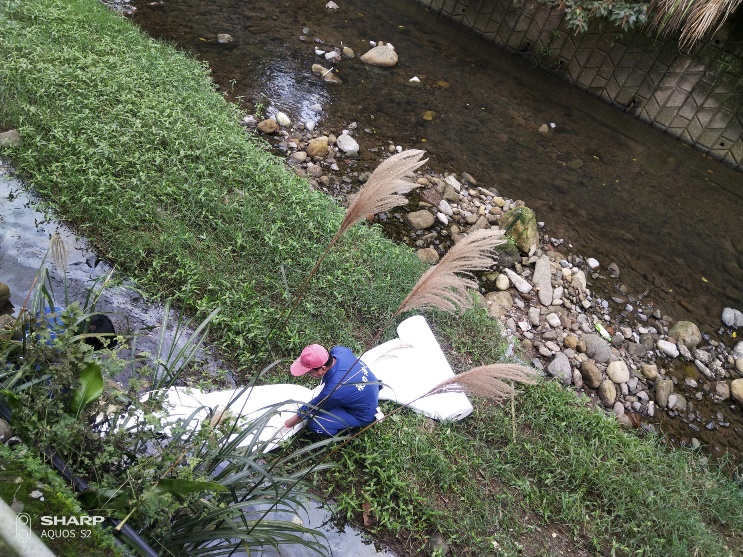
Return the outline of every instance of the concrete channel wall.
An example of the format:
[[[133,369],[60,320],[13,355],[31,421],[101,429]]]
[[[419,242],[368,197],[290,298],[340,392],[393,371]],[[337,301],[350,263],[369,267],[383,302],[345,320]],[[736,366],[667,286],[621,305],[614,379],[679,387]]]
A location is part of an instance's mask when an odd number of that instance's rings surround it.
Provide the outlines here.
[[[415,1],[471,30],[485,39],[521,56],[531,63],[596,96],[646,123],[663,130],[682,141],[738,170],[743,172],[743,16],[728,21],[714,36],[697,44],[690,52],[681,52],[674,38],[661,38],[638,31],[623,32],[605,22],[593,21],[586,33],[577,34],[564,23],[561,10],[547,7],[532,0],[415,0]]]

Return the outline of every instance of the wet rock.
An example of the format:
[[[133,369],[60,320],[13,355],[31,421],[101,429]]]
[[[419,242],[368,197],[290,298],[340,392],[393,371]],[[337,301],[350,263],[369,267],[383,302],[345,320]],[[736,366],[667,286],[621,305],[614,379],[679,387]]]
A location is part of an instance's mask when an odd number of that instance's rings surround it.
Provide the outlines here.
[[[336,11],[340,8],[339,7],[334,1],[331,0],[325,4],[325,9],[332,12],[332,11]]]
[[[731,396],[730,387],[726,381],[720,381],[715,384],[715,395],[722,401],[728,400]]]
[[[354,50],[349,47],[345,46],[342,49],[342,53],[345,58],[354,58],[355,54]]]
[[[332,68],[326,68],[318,64],[313,64],[311,68],[313,74],[317,75],[322,77],[324,81],[331,83],[341,84],[342,80],[334,73]]]
[[[510,210],[503,214],[500,221],[500,226],[513,241],[521,253],[530,254],[536,249],[539,237],[536,217],[534,211],[525,206],[521,206]]]
[[[228,44],[233,42],[234,38],[230,35],[226,33],[221,33],[217,35],[217,42],[220,44]]]
[[[420,210],[406,214],[406,218],[411,226],[416,230],[420,230],[429,228],[435,223],[435,217],[429,210]]]
[[[344,152],[348,156],[357,156],[360,147],[357,141],[344,131],[336,140],[336,143],[339,149]]]
[[[596,389],[600,386],[602,379],[602,373],[592,360],[585,360],[580,367],[580,372],[585,384],[592,389]]]
[[[496,247],[495,254],[496,268],[503,269],[512,267],[522,259],[517,248],[512,242],[507,242]]]
[[[291,126],[291,120],[288,115],[282,112],[278,112],[276,115],[276,120],[279,125],[283,127],[287,127]]]
[[[739,404],[743,406],[743,379],[736,379],[731,382],[730,387],[730,393],[732,398]]]
[[[273,119],[269,118],[258,123],[257,128],[261,133],[266,134],[272,134],[276,132],[279,128],[278,123]]]
[[[0,134],[0,147],[20,147],[22,144],[22,140],[20,135],[17,130],[10,130]]]
[[[659,379],[656,384],[656,402],[660,407],[665,408],[668,406],[669,396],[673,393],[674,385],[672,380],[668,379]]]
[[[319,137],[311,139],[308,144],[306,148],[306,152],[309,157],[314,158],[324,158],[328,155],[329,151],[329,146],[328,137],[324,136]]]
[[[679,351],[677,347],[674,343],[661,339],[657,340],[657,347],[662,353],[671,358],[675,358],[679,356]]]
[[[581,340],[585,343],[585,351],[588,356],[599,363],[603,363],[608,362],[612,355],[611,348],[608,342],[598,335],[594,334],[588,334],[583,336]]]
[[[619,266],[615,263],[611,263],[608,267],[608,269],[612,278],[619,278],[620,274]]]
[[[571,384],[572,378],[572,371],[569,359],[567,357],[564,353],[558,352],[552,362],[548,365],[547,370],[548,373],[560,381],[563,385],[567,386]]]
[[[598,388],[598,395],[604,406],[612,408],[617,399],[617,393],[615,384],[609,379],[604,379],[601,383]]]
[[[8,285],[4,283],[0,282],[0,307],[4,306],[10,299],[11,295],[10,289]]]
[[[668,408],[669,410],[673,409],[680,413],[686,411],[688,404],[686,399],[682,394],[675,393],[668,396]]]
[[[734,328],[743,327],[743,313],[739,310],[728,307],[723,309],[722,316],[722,321],[726,326]]]
[[[622,360],[610,362],[607,368],[607,376],[616,384],[627,383],[630,379],[630,373],[628,367]]]
[[[692,349],[701,343],[702,339],[701,333],[697,325],[689,321],[679,321],[673,325],[668,334],[676,339],[678,343],[680,343],[689,349]]]
[[[382,67],[394,67],[398,62],[398,56],[394,48],[388,45],[378,45],[359,57],[366,64]]]
[[[418,258],[421,262],[426,263],[432,265],[438,263],[440,258],[438,252],[434,248],[428,247],[417,250],[417,254]]]

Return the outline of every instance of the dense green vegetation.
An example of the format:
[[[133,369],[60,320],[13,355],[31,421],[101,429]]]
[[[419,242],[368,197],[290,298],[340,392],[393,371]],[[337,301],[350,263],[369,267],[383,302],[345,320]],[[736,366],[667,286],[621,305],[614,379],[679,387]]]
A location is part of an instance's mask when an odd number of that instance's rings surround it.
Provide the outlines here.
[[[18,445],[12,450],[4,445],[0,445],[0,497],[10,505],[14,503],[18,513],[26,513],[30,517],[36,533],[58,557],[69,557],[81,555],[92,557],[119,557],[125,554],[110,534],[98,526],[71,527],[66,529],[59,526],[42,529],[37,528],[40,516],[58,516],[63,517],[78,516],[88,513],[83,512],[71,489],[64,481],[27,447]],[[64,530],[69,537],[55,536]],[[41,497],[30,496],[35,492],[42,493]],[[4,549],[0,539],[0,550]]]
[[[238,125],[239,113],[215,90],[205,66],[141,35],[134,27],[91,0],[0,0],[0,128],[18,128],[24,146],[4,152],[55,213],[90,238],[105,257],[152,295],[172,297],[191,313],[203,315],[220,305],[223,309],[214,321],[212,340],[246,377],[256,374],[269,351],[262,341],[336,230],[344,212],[334,201],[308,187]],[[586,554],[703,556],[740,555],[743,502],[740,487],[690,452],[665,452],[657,441],[637,438],[553,383],[531,387],[517,399],[514,437],[511,408],[500,409],[478,401],[475,414],[459,424],[435,424],[401,411],[333,455],[339,467],[318,477],[346,515],[360,522],[365,513],[381,536],[397,539],[410,549],[420,549],[436,530],[450,541],[457,555],[552,555],[562,551]],[[377,227],[355,226],[330,253],[291,321],[272,336],[272,356],[290,358],[305,341],[344,343],[360,350],[402,300],[424,268],[409,250],[383,238]],[[498,325],[479,310],[460,317],[432,313],[430,317],[455,367],[498,361],[503,351]],[[279,365],[271,380],[286,380],[286,368]]]

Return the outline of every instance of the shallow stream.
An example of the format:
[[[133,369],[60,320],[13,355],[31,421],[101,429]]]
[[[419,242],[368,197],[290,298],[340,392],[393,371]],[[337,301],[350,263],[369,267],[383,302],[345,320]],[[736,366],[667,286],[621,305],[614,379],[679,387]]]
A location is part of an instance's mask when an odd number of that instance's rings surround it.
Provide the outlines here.
[[[504,196],[524,200],[546,224],[549,235],[563,239],[604,265],[617,262],[624,282],[638,293],[650,292],[670,317],[695,321],[702,330],[714,335],[721,326],[720,314],[725,306],[743,309],[743,176],[631,117],[432,14],[413,2],[346,0],[334,13],[325,9],[325,2],[290,0],[218,0],[206,3],[196,0],[167,0],[160,2],[135,2],[131,19],[152,36],[163,38],[207,61],[220,90],[251,112],[258,106],[287,113],[294,122],[319,121],[319,125],[336,133],[356,122],[361,160],[346,162],[349,166],[375,165],[390,141],[405,148],[423,148],[431,155],[430,165],[440,171],[469,172],[483,187],[497,187]],[[358,56],[332,65],[342,84],[332,86],[310,72],[313,63],[332,66],[314,51],[333,47],[350,46]],[[385,69],[364,65],[357,57],[370,48],[370,40],[392,42],[401,59],[395,68]],[[235,41],[222,45],[216,38],[227,32]],[[540,126],[552,123],[555,128],[548,134],[539,133]],[[408,80],[417,75],[421,86],[411,87]],[[319,103],[325,111],[317,113],[308,108]]]

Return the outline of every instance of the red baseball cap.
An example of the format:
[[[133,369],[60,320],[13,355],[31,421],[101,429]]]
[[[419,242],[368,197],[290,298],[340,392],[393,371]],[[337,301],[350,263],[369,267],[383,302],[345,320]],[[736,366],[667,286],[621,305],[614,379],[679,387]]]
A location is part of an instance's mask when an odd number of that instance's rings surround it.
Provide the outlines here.
[[[293,362],[289,370],[293,376],[300,376],[306,373],[312,369],[318,368],[324,365],[329,358],[329,353],[324,347],[318,344],[312,344],[304,348],[299,358]]]

